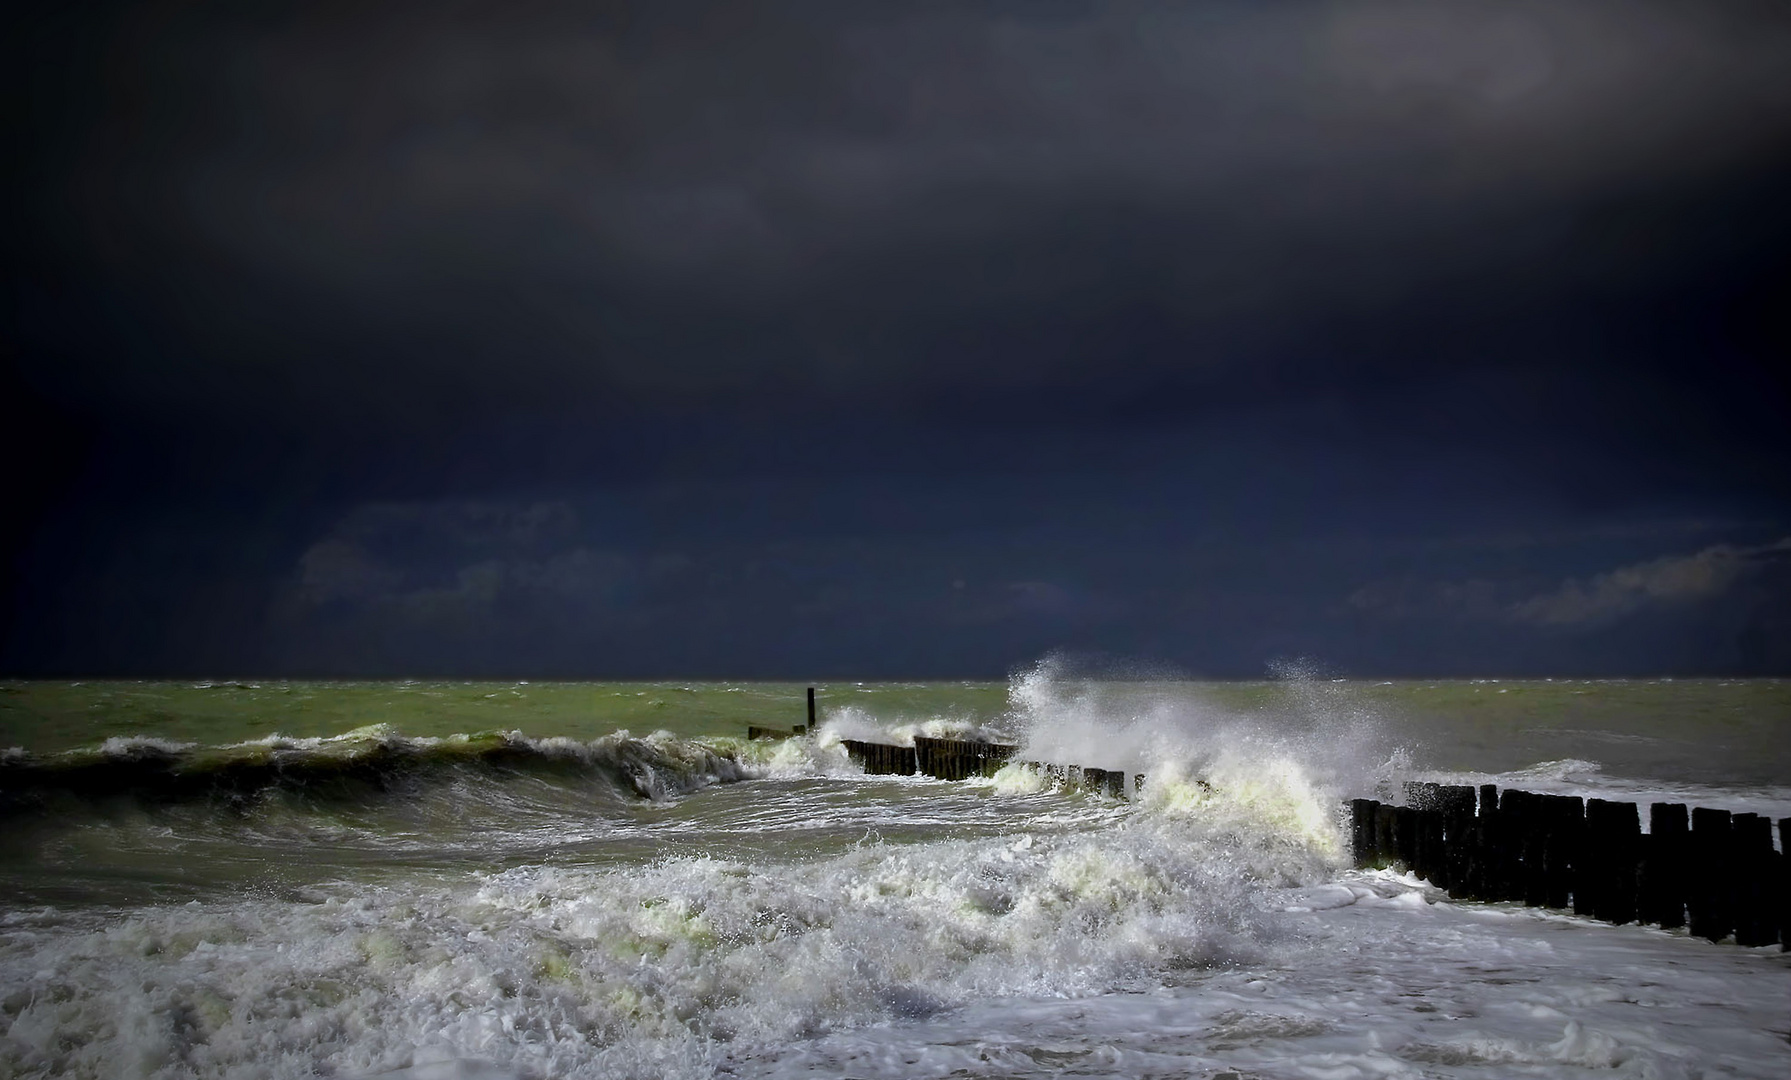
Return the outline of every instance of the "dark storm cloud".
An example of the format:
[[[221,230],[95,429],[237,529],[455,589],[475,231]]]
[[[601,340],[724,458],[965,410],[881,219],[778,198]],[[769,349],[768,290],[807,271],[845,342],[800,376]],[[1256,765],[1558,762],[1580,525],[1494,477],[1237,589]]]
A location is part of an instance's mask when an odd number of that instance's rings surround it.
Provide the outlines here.
[[[1791,529],[1791,441],[1784,426],[1791,272],[1791,8],[1782,3],[661,3],[44,5],[8,25],[20,164],[8,277],[0,454],[20,465],[4,549],[9,617],[0,662],[25,671],[235,670],[604,674],[993,674],[1057,647],[1167,659],[1210,674],[1257,674],[1271,657],[1305,655],[1364,672],[1783,670],[1791,667],[1777,539]]]
[[[552,396],[568,386],[646,396],[748,391],[924,394],[943,387],[1044,386],[1219,368],[1314,350],[1313,334],[1360,335],[1365,317],[1397,315],[1417,342],[1380,353],[1447,349],[1452,323],[1678,282],[1772,253],[1786,220],[1771,194],[1791,128],[1791,19],[1780,4],[951,5],[664,3],[648,5],[309,5],[247,12],[150,4],[126,11],[65,76],[85,107],[47,115],[37,181],[58,191],[37,237],[70,276],[27,294],[29,336],[63,361],[40,377],[168,400],[225,392],[235,407],[266,408],[269,391],[376,401]]]

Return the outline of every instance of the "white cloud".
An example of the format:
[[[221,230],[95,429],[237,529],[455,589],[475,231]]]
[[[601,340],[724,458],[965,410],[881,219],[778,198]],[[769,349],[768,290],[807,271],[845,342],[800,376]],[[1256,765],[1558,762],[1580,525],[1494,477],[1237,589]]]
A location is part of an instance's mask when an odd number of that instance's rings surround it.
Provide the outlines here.
[[[1612,621],[1646,610],[1688,605],[1722,596],[1773,561],[1791,553],[1791,536],[1757,546],[1713,545],[1689,555],[1671,555],[1621,566],[1584,578],[1568,578],[1548,592],[1525,591],[1520,584],[1479,578],[1459,581],[1427,581],[1409,578],[1374,581],[1355,591],[1346,601],[1350,607],[1388,619],[1451,619],[1562,627],[1592,625]]]
[[[1558,589],[1522,600],[1507,608],[1508,617],[1516,621],[1544,625],[1573,625],[1614,619],[1646,608],[1684,604],[1715,597],[1726,592],[1742,577],[1791,550],[1791,536],[1769,544],[1744,548],[1721,543],[1687,556],[1668,556],[1616,568],[1587,579],[1567,579]]]

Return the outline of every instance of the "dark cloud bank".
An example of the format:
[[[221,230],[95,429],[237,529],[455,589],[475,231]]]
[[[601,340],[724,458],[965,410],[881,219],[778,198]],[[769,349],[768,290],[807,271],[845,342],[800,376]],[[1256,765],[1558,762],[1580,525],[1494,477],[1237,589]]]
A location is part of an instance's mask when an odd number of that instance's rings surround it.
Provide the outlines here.
[[[2,335],[8,500],[0,670],[19,674],[997,675],[1052,648],[1142,659],[1208,675],[1259,675],[1274,657],[1307,656],[1354,674],[1791,673],[1791,201],[1791,4],[1760,3],[660,3],[34,5],[6,17],[11,198]]]

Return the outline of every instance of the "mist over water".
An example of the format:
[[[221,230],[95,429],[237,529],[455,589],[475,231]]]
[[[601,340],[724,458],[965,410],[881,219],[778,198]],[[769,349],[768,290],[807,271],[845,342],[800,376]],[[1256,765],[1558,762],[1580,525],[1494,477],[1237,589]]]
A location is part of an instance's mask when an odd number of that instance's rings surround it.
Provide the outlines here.
[[[527,709],[529,701],[689,702],[708,728],[629,734],[552,705],[536,730],[413,731],[389,722],[300,735],[256,734],[254,710],[168,723],[210,741],[131,731],[10,751],[0,768],[6,827],[0,849],[0,1073],[23,1076],[499,1076],[1331,1075],[1776,1075],[1791,1059],[1778,1025],[1791,974],[1780,954],[1708,945],[1654,929],[1606,927],[1500,905],[1452,905],[1415,880],[1349,870],[1340,825],[1343,799],[1408,778],[1468,778],[1541,789],[1605,791],[1677,785],[1719,805],[1791,806],[1783,782],[1715,784],[1650,770],[1666,720],[1575,726],[1567,742],[1608,741],[1609,760],[1530,757],[1513,771],[1499,767],[1521,748],[1475,749],[1525,719],[1498,690],[1521,689],[1545,703],[1587,695],[1540,684],[1377,687],[1303,677],[1250,686],[1085,678],[1053,659],[1018,674],[998,696],[971,685],[825,687],[816,739],[745,742],[745,720],[800,722],[800,687],[347,686],[227,687],[227,694],[336,702],[387,695],[401,720],[423,699],[462,709]],[[1128,801],[1065,791],[1018,765],[966,783],[859,773],[840,740],[911,741],[915,734],[1000,739],[1031,759],[1144,773],[1144,790]],[[1717,740],[1681,723],[1685,745],[1711,744],[1697,778],[1782,723],[1783,688],[1712,684],[1693,689],[1717,712],[1742,703]],[[7,730],[31,735],[31,715],[69,714],[70,688],[9,686]],[[177,709],[183,692],[153,686],[82,690]],[[1687,687],[1658,683],[1663,712],[1683,712]],[[1616,683],[1610,697],[1646,701],[1650,690]]]

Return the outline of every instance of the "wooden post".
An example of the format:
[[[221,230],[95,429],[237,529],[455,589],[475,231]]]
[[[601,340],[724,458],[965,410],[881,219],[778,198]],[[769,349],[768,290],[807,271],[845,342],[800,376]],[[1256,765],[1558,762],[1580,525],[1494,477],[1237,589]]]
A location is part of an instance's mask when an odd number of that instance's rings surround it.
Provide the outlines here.
[[[1423,876],[1436,887],[1447,891],[1452,884],[1447,857],[1445,821],[1444,812],[1433,803],[1432,808],[1421,810],[1420,814],[1423,820],[1423,854],[1426,870]]]
[[[1729,888],[1725,878],[1731,867],[1731,816],[1728,811],[1697,807],[1692,810],[1691,847],[1692,854],[1688,910],[1690,933],[1717,942],[1728,936],[1733,930],[1733,915],[1729,900]]]
[[[1514,900],[1521,900],[1526,906],[1543,907],[1547,902],[1546,870],[1547,824],[1543,815],[1541,797],[1528,792],[1506,791],[1503,798],[1515,811],[1513,818],[1514,833],[1510,842],[1517,851],[1517,868]]]
[[[1633,922],[1636,916],[1636,882],[1640,829],[1639,813],[1635,804],[1593,799],[1586,803],[1586,845],[1588,857],[1584,861],[1591,875],[1581,875],[1579,880],[1590,884],[1595,891],[1590,905],[1592,917],[1618,924]]]
[[[1544,797],[1544,807],[1549,819],[1549,829],[1543,855],[1543,868],[1545,903],[1550,907],[1566,909],[1570,905],[1575,879],[1574,869],[1584,858],[1585,812],[1582,799],[1576,796],[1549,795]]]
[[[1735,895],[1735,936],[1737,945],[1755,947],[1779,943],[1776,913],[1773,909],[1772,821],[1755,813],[1738,813],[1732,816],[1733,857],[1729,872]]]
[[[1412,873],[1440,888],[1447,888],[1448,878],[1443,852],[1444,836],[1442,816],[1438,808],[1440,786],[1433,783],[1412,781],[1405,784],[1407,806],[1412,812],[1414,824],[1414,835],[1412,843],[1412,856],[1407,863]]]
[[[1780,933],[1781,951],[1791,951],[1791,818],[1783,818],[1778,821],[1780,848],[1776,861],[1777,869],[1777,908]]]
[[[857,740],[841,740],[850,759],[859,765],[867,775],[895,774],[900,775],[913,775],[916,770],[916,755],[913,749],[896,745],[864,742]]]
[[[1502,866],[1505,856],[1498,788],[1494,785],[1481,785],[1477,820],[1481,865],[1479,871],[1479,898],[1488,901],[1503,899],[1501,879]]]
[[[1374,838],[1374,818],[1380,804],[1373,800],[1357,798],[1351,801],[1351,825],[1352,857],[1355,866],[1359,868],[1372,865],[1376,857]]]
[[[1519,809],[1522,793],[1507,789],[1499,793],[1499,806],[1495,820],[1499,860],[1494,865],[1495,892],[1492,897],[1506,901],[1521,901],[1524,897],[1524,884],[1522,886],[1524,837]]]
[[[1600,917],[1606,903],[1605,894],[1609,884],[1607,861],[1602,845],[1604,841],[1603,830],[1607,825],[1604,814],[1605,800],[1587,800],[1582,827],[1583,846],[1581,856],[1574,866],[1571,908],[1574,914],[1586,917]]]
[[[812,738],[816,732],[816,711],[815,688],[811,685],[807,690],[807,724],[806,733]]]
[[[1670,929],[1685,926],[1685,892],[1687,874],[1688,811],[1685,803],[1652,803],[1650,807],[1650,829],[1638,882],[1638,916],[1640,920]]]
[[[1443,807],[1445,842],[1444,856],[1449,878],[1448,892],[1452,898],[1467,899],[1473,895],[1470,872],[1477,839],[1474,828],[1475,797],[1473,788],[1456,785],[1443,788]]]
[[[1395,830],[1396,852],[1397,858],[1407,871],[1416,872],[1416,851],[1418,831],[1418,815],[1416,810],[1409,806],[1396,807],[1397,817]]]
[[[1398,808],[1385,803],[1377,803],[1376,807],[1374,828],[1375,832],[1374,848],[1376,865],[1380,867],[1391,866],[1399,858],[1398,829]]]
[[[1478,794],[1478,808],[1471,788],[1462,808],[1466,816],[1463,826],[1468,845],[1464,868],[1464,896],[1478,900],[1497,899],[1497,874],[1498,842],[1496,830],[1497,790],[1494,785],[1481,785]]]

